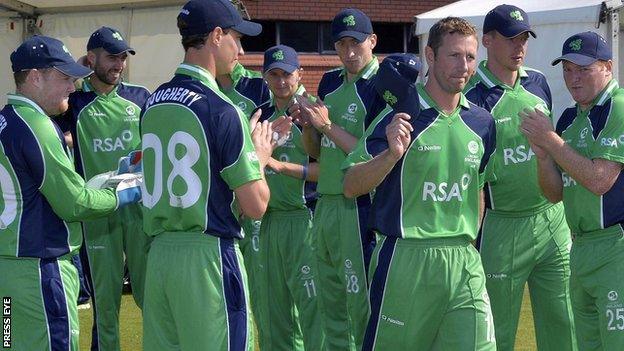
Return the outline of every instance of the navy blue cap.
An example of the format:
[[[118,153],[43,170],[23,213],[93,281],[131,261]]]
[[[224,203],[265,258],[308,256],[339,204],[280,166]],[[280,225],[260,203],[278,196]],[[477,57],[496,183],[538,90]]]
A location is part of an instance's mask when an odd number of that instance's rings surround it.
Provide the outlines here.
[[[270,48],[265,51],[264,56],[263,72],[267,72],[274,68],[278,68],[283,70],[288,73],[291,73],[300,68],[300,65],[296,51],[292,48],[288,46],[284,45],[278,45]]]
[[[372,23],[367,15],[358,9],[351,8],[349,9],[345,9],[339,12],[334,18],[331,25],[332,38],[335,43],[344,37],[354,37],[358,42],[362,42],[373,33]]]
[[[181,36],[200,35],[210,33],[214,28],[218,27],[225,29],[231,28],[242,34],[250,36],[256,36],[261,33],[262,27],[260,24],[244,20],[236,9],[229,0],[190,0],[182,8],[177,18],[187,24],[185,28],[180,29]]]
[[[386,57],[380,65],[374,80],[374,85],[377,92],[381,98],[397,112],[404,112],[415,118],[420,114],[419,100],[416,85],[416,81],[422,66],[420,59],[414,54],[407,53],[405,54],[392,54]]]
[[[87,50],[89,51],[98,48],[102,48],[110,54],[115,55],[125,52],[129,52],[130,54],[135,55],[135,51],[126,42],[119,31],[113,28],[103,26],[97,30],[91,35],[87,44]]]
[[[588,31],[586,32],[576,34],[570,37],[564,42],[561,56],[551,62],[553,66],[564,60],[569,61],[580,66],[587,66],[599,60],[607,61],[612,59],[612,51],[605,39],[595,32]]]
[[[536,39],[536,35],[530,27],[528,14],[523,10],[518,7],[511,5],[502,4],[489,11],[485,17],[483,27],[483,33],[487,33],[493,30],[495,30],[505,37],[512,38],[525,32],[529,33]]]
[[[13,73],[17,72],[32,69],[54,68],[67,75],[74,78],[83,78],[93,73],[90,69],[79,64],[75,61],[66,47],[60,40],[45,36],[33,36],[25,41],[11,53],[10,57]]]

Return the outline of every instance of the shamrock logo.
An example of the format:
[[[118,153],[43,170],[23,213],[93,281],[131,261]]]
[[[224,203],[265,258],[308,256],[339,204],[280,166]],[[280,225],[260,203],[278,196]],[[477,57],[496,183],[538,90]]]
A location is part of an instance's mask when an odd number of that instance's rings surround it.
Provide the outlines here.
[[[355,26],[355,19],[353,15],[349,15],[349,16],[344,17],[342,21],[344,23],[348,26]]]
[[[121,33],[115,32],[112,35],[112,37],[120,41],[123,41],[123,39],[121,35],[119,34]]]
[[[396,96],[395,96],[388,90],[386,90],[383,95],[383,99],[389,104],[392,105],[396,104],[398,100]]]
[[[569,43],[569,47],[574,51],[578,51],[581,49],[582,43],[582,39],[579,38]]]
[[[278,50],[272,54],[273,59],[278,60],[284,60],[284,54],[282,50]]]
[[[515,10],[510,13],[510,17],[518,21],[523,21],[524,19],[520,11],[519,10]]]

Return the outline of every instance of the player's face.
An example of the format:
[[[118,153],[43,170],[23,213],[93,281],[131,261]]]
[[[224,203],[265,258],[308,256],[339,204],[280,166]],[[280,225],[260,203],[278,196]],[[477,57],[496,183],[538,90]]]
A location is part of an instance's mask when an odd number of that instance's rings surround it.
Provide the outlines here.
[[[580,66],[568,61],[563,60],[562,62],[564,79],[567,88],[575,101],[583,107],[589,106],[596,97],[607,85],[611,78],[611,73],[612,65],[611,61],[597,61],[590,65],[584,66]]]
[[[267,82],[269,88],[275,97],[281,99],[290,99],[295,93],[299,85],[300,77],[300,70],[298,69],[290,73],[278,68],[274,68],[264,74],[264,77]]]
[[[109,53],[102,49],[95,57],[92,68],[96,77],[102,82],[109,85],[115,85],[119,83],[121,79],[122,73],[126,67],[128,54],[125,52],[115,55]]]
[[[241,42],[242,34],[232,29],[224,31],[227,32],[222,37],[217,55],[216,66],[216,74],[218,75],[229,74],[237,64],[239,55],[244,55]]]
[[[427,60],[430,67],[430,72],[435,80],[442,90],[450,94],[456,94],[462,91],[469,80],[474,73],[476,66],[476,60],[478,44],[476,37],[471,35],[455,34],[447,34],[443,36],[442,44],[438,49],[435,56],[432,49],[428,47],[427,54]]]
[[[529,33],[527,32],[522,33],[512,38],[507,38],[495,31],[484,35],[483,40],[484,45],[488,50],[488,62],[496,65],[509,71],[516,71],[523,65],[528,46]]]
[[[41,97],[38,103],[48,115],[57,115],[65,112],[68,108],[68,98],[71,93],[75,91],[74,83],[75,79],[62,73],[54,68],[30,73],[33,74],[40,74],[40,89]]]
[[[344,37],[337,41],[334,45],[338,55],[341,61],[349,73],[356,75],[370,62],[373,56],[372,51],[376,44],[376,37],[374,33],[360,43],[354,37]]]

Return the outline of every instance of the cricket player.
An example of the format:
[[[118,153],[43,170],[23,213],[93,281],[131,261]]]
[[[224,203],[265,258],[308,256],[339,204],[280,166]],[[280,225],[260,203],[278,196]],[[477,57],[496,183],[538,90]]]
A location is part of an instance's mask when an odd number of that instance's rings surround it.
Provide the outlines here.
[[[582,32],[569,37],[563,44],[562,55],[553,61],[553,66],[562,62],[564,82],[576,104],[565,110],[553,130],[548,116],[538,109],[530,109],[522,114],[524,118],[520,127],[530,142],[538,160],[539,183],[547,198],[553,202],[563,200],[566,218],[574,238],[570,258],[570,290],[579,350],[621,350],[624,343],[624,280],[621,273],[624,269],[624,176],[622,172],[624,157],[624,90],[620,89],[612,74],[613,65],[611,48],[601,36],[593,32]]]
[[[534,36],[526,11],[512,5],[499,5],[487,13],[484,20],[482,44],[487,50],[487,60],[481,62],[465,91],[466,97],[475,104],[491,112],[496,122],[497,146],[489,167],[495,179],[485,184],[486,212],[480,236],[480,252],[486,277],[486,284],[492,307],[498,350],[513,351],[525,285],[529,286],[538,350],[576,350],[576,343],[569,289],[569,250],[571,238],[562,203],[553,204],[542,194],[537,177],[537,159],[526,138],[519,130],[521,120],[519,113],[526,108],[539,108],[551,117],[552,106],[551,93],[544,74],[522,65],[527,52],[529,36]]]
[[[248,119],[219,89],[214,77],[229,73],[237,63],[241,35],[258,35],[261,30],[261,25],[243,20],[232,4],[226,0],[191,0],[184,5],[176,19],[185,53],[183,63],[179,65],[172,80],[162,85],[148,98],[141,119],[144,182],[143,187],[144,231],[154,238],[148,256],[143,314],[144,326],[143,350],[252,350],[254,346],[245,269],[237,242],[243,235],[237,220],[237,207],[245,216],[258,219],[264,214],[269,198],[269,190],[263,176],[264,168],[275,144],[272,126],[268,121],[257,123],[258,113],[254,119],[250,130]],[[278,140],[290,127],[288,118],[275,120]]]
[[[122,82],[122,75],[127,63],[128,56],[136,54],[117,29],[102,26],[90,36],[87,46],[86,64],[95,72],[83,81],[81,89],[71,94],[69,98],[69,108],[59,121],[62,129],[71,133],[74,146],[74,161],[77,172],[87,181],[96,175],[116,168],[120,157],[140,148],[139,119],[141,110],[150,92],[146,88]],[[119,312],[123,285],[124,267],[124,256],[128,266],[134,299],[138,306],[142,308],[146,260],[150,239],[143,233],[141,206],[133,204],[107,217],[83,222],[85,275],[88,280],[94,307],[91,350],[120,350],[119,329]]]
[[[245,68],[239,61],[232,71],[215,77],[220,89],[231,101],[235,105],[242,111],[247,118],[251,118],[252,114],[258,106],[268,101],[270,97],[270,92],[267,85],[262,76],[262,73]],[[245,237],[238,242],[244,259],[248,277],[251,308],[256,321],[262,313],[258,309],[258,304],[254,301],[257,299],[259,286],[261,284],[256,277],[256,271],[265,268],[256,260],[259,253],[259,234],[261,221],[243,216],[240,219],[240,224],[245,233]],[[240,55],[245,51],[241,48]],[[257,320],[256,324],[260,324]]]
[[[371,265],[371,313],[362,350],[496,350],[495,339],[483,270],[478,252],[470,242],[476,238],[482,211],[482,190],[488,162],[495,148],[495,122],[487,111],[469,102],[461,93],[475,70],[478,44],[475,28],[462,18],[448,17],[439,21],[430,29],[425,54],[429,67],[429,77],[425,85],[404,82],[400,69],[388,64],[389,75],[380,68],[375,85],[383,84],[383,96],[395,110],[387,115],[347,158],[346,163],[351,166],[345,177],[344,194],[353,197],[376,189],[371,211],[371,227],[384,238],[376,246]]]
[[[74,81],[90,74],[91,70],[76,63],[60,40],[43,36],[34,36],[21,44],[11,55],[11,60],[17,93],[8,95],[8,103],[0,112],[0,192],[2,199],[2,211],[0,215],[0,296],[10,299],[11,328],[10,340],[3,339],[3,348],[13,350],[79,350],[79,324],[76,304],[79,286],[77,271],[71,261],[83,242],[80,221],[107,215],[119,207],[141,199],[138,185],[124,189],[124,182],[115,189],[94,190],[86,188],[83,178],[75,171],[62,133],[48,116],[62,114],[68,107],[68,96],[75,90]]]
[[[263,217],[259,235],[259,255],[256,264],[263,268],[256,277],[259,286],[258,297],[253,303],[259,304],[260,315],[255,315],[260,336],[260,348],[267,350],[323,350],[323,331],[317,286],[318,274],[311,233],[312,217],[310,209],[306,206],[305,181],[316,181],[318,174],[318,164],[310,161],[303,147],[301,126],[293,125],[287,139],[274,150],[265,172],[271,195],[267,211]],[[264,54],[263,74],[273,98],[260,106],[262,113],[260,121],[273,121],[286,114],[288,107],[306,90],[300,82],[303,75],[296,50],[283,44],[267,49]]]
[[[345,9],[337,14],[332,21],[332,39],[343,66],[325,73],[319,83],[318,92],[320,100],[315,103],[293,106],[293,118],[302,119],[304,148],[308,154],[319,161],[319,176],[317,190],[320,196],[316,206],[312,237],[315,237],[319,268],[319,292],[321,297],[328,350],[360,350],[369,313],[367,269],[375,242],[374,234],[366,229],[371,198],[367,193],[356,199],[346,199],[342,193],[342,183],[344,175],[341,165],[345,157],[353,148],[364,132],[369,122],[365,116],[374,116],[385,107],[385,102],[377,97],[372,81],[378,67],[378,62],[372,51],[377,42],[370,19],[359,9]]]

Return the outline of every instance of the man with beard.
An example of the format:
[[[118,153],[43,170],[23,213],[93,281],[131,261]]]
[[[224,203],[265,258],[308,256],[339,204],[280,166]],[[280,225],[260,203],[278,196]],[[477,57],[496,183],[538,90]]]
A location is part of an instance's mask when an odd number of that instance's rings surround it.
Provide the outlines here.
[[[543,195],[538,183],[537,170],[537,159],[526,138],[519,130],[521,119],[518,114],[522,109],[539,107],[550,116],[552,107],[550,88],[544,75],[523,65],[530,35],[534,37],[526,11],[512,5],[499,5],[486,14],[483,27],[483,44],[487,50],[487,60],[480,63],[465,92],[469,100],[491,112],[496,121],[497,135],[497,146],[490,168],[495,177],[485,185],[486,211],[482,228],[479,249],[487,279],[487,288],[492,304],[498,351],[513,350],[525,285],[528,283],[534,319],[538,350],[576,350],[569,287],[569,248],[571,244],[570,233],[566,223],[562,203],[553,204]]]
[[[350,198],[375,190],[370,225],[382,238],[375,249],[371,266],[371,313],[362,350],[495,350],[494,333],[485,283],[485,276],[478,253],[471,243],[476,237],[483,208],[482,191],[488,161],[495,148],[495,122],[487,111],[469,102],[461,92],[475,70],[478,43],[475,27],[462,18],[448,17],[437,22],[430,30],[425,52],[430,74],[425,85],[403,82],[403,76],[412,69],[397,70],[397,74],[385,76],[385,61],[377,74],[375,86],[385,85],[382,95],[395,110],[374,126],[345,161],[350,168],[345,175],[344,194]],[[392,67],[408,66],[395,63]]]
[[[10,55],[17,93],[8,95],[8,103],[0,113],[0,197],[3,201],[0,216],[0,296],[12,303],[12,340],[3,339],[3,345],[13,350],[50,350],[77,351],[79,347],[79,330],[76,300],[78,292],[78,275],[71,261],[82,243],[80,221],[107,215],[125,204],[138,201],[141,195],[139,185],[121,191],[112,189],[98,190],[86,188],[84,181],[74,170],[62,134],[47,116],[60,114],[67,110],[69,94],[75,90],[74,81],[91,73],[89,69],[76,63],[60,40],[44,36],[34,36],[23,43]],[[123,182],[117,188],[122,189]]]
[[[84,80],[81,90],[70,95],[68,110],[59,122],[63,131],[70,131],[73,141],[76,170],[87,180],[98,174],[117,168],[119,158],[140,147],[139,120],[141,109],[150,93],[146,88],[121,82],[121,77],[126,65],[128,54],[135,54],[117,30],[109,27],[101,27],[92,34],[87,45],[86,64],[94,70],[94,74]],[[142,307],[145,265],[149,240],[142,230],[141,206],[133,205],[105,218],[83,222],[83,228],[85,244],[81,253],[86,277],[89,283],[94,309],[94,316],[91,350],[119,350],[119,314],[124,272],[124,253],[128,266],[134,299],[138,306]]]

